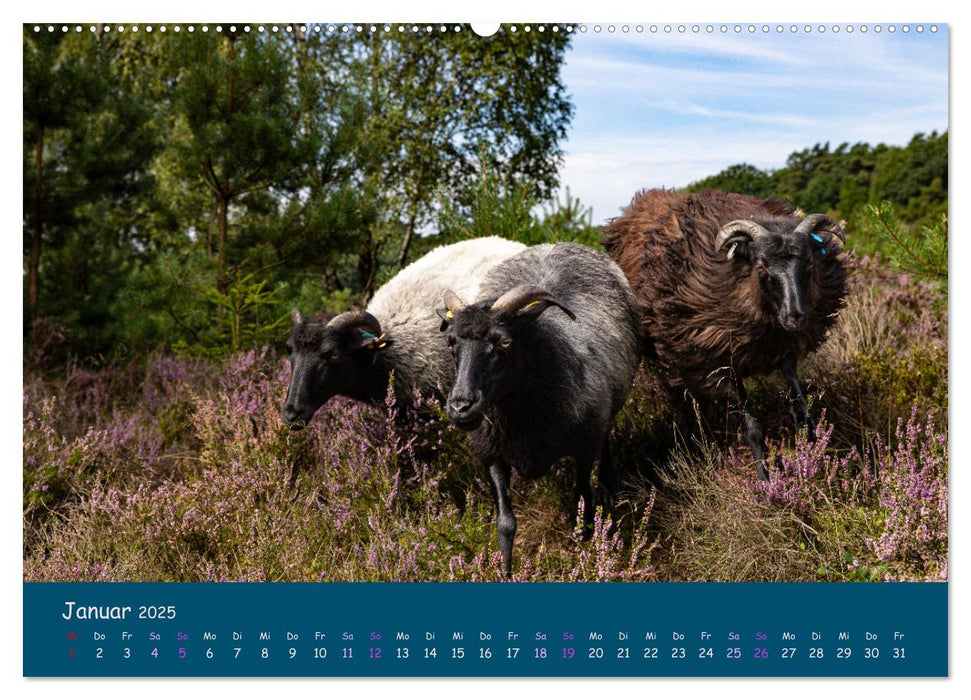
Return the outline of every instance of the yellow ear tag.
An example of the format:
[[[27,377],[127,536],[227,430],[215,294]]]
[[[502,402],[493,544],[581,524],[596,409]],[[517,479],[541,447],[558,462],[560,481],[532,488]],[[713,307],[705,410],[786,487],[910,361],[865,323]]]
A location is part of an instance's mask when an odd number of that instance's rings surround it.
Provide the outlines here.
[[[383,347],[387,346],[387,342],[382,342],[377,346],[379,350],[380,349],[385,348]]]
[[[527,310],[540,303],[540,300],[536,300],[528,304],[522,309],[523,311]]]
[[[454,319],[454,315],[452,311],[450,310],[446,310],[446,317],[450,319]]]

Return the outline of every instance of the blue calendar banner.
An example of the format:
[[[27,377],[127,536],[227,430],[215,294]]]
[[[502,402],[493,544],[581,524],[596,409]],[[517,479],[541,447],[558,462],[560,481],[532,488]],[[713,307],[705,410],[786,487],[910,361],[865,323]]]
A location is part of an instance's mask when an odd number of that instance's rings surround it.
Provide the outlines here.
[[[72,583],[24,583],[24,676],[857,676],[947,676],[947,584],[486,584]]]

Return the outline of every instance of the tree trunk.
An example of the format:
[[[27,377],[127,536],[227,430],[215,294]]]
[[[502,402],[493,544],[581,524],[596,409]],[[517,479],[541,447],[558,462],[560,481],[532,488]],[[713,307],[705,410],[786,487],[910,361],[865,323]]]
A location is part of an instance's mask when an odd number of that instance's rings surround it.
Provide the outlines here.
[[[220,194],[218,201],[218,251],[217,255],[218,265],[218,276],[217,280],[219,292],[226,296],[228,289],[228,283],[226,277],[226,253],[225,251],[228,238],[228,219],[229,197],[224,194]]]
[[[43,224],[43,185],[42,180],[43,158],[43,151],[45,132],[43,124],[39,124],[35,156],[35,165],[36,177],[34,198],[33,227],[32,246],[28,265],[29,287],[29,313],[31,318],[36,316],[39,287],[39,266],[41,255]]]
[[[369,231],[359,250],[357,269],[362,299],[365,304],[368,302],[373,294],[373,288],[376,271],[376,263],[378,255],[377,247],[373,243],[373,235]]]
[[[217,284],[220,293],[224,295],[228,294],[228,286],[226,260],[226,246],[228,238],[228,212],[231,196],[230,184],[226,168],[224,166],[221,181],[218,202],[218,277]],[[232,65],[236,56],[235,46],[236,34],[228,34],[229,45],[228,52],[230,62],[229,79],[227,94],[226,124],[230,124],[233,120],[233,107],[235,80],[235,66]]]
[[[409,250],[414,234],[417,215],[416,208],[412,208],[402,244],[399,253],[396,263],[397,270],[402,269],[406,263]]]
[[[409,218],[404,237],[397,259],[397,269],[399,270],[406,264],[410,246],[413,240],[418,216],[423,196],[424,186],[424,172],[419,172],[415,195],[410,206]]]

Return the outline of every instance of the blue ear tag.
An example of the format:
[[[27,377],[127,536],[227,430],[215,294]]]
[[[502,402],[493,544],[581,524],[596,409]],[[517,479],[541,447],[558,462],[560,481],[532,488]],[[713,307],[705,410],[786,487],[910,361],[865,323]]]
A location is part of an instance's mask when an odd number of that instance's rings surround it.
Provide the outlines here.
[[[819,243],[823,243],[824,239],[814,233],[810,233],[811,238],[815,240],[815,241]],[[826,254],[826,250],[824,246],[821,250],[821,254],[824,255]]]
[[[372,339],[376,338],[376,336],[372,334],[365,332],[361,334],[361,337],[367,339]]]

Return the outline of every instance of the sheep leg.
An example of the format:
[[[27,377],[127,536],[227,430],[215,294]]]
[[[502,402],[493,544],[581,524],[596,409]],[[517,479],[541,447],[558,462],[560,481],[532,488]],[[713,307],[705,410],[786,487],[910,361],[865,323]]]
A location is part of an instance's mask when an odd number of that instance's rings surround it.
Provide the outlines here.
[[[517,527],[515,516],[512,509],[510,485],[511,470],[509,466],[500,462],[493,462],[488,469],[494,489],[498,510],[497,527],[504,574],[507,578],[511,576],[511,563],[513,542]]]
[[[814,437],[815,427],[812,420],[808,414],[808,405],[798,380],[796,369],[797,361],[794,356],[788,355],[782,359],[781,370],[790,390],[790,411],[797,430],[806,429],[807,440],[812,441]]]
[[[603,491],[603,506],[606,513],[612,513],[615,503],[615,497],[617,485],[617,477],[613,465],[609,445],[609,438],[605,437],[601,452],[600,461],[598,469],[598,479]]]
[[[591,479],[594,458],[585,455],[576,457],[576,476],[573,503],[577,505],[582,497],[583,501],[583,529],[582,536],[584,540],[589,539],[593,533],[594,509]]]
[[[745,426],[746,439],[755,460],[758,477],[761,481],[769,481],[767,466],[764,461],[763,443],[764,439],[764,433],[763,428],[758,418],[754,416],[750,410],[747,393],[741,378],[736,378],[736,388]]]

